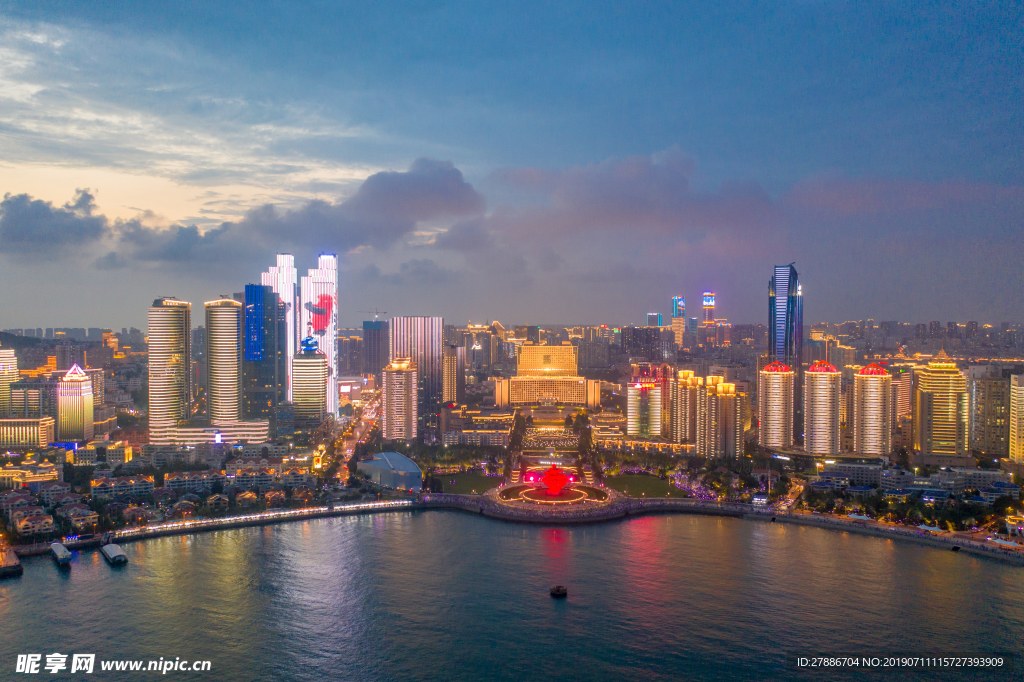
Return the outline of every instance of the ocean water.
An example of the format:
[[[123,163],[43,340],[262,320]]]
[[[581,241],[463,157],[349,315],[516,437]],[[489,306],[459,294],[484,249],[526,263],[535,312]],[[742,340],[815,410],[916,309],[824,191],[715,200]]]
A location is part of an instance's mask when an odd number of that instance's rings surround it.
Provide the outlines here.
[[[499,522],[457,512],[426,511],[325,519],[124,544],[130,565],[112,570],[94,550],[77,555],[69,572],[58,569],[47,556],[25,560],[22,578],[0,582],[0,679],[63,679],[70,674],[15,675],[17,653],[95,653],[98,660],[210,659],[211,673],[167,672],[166,679],[269,680],[607,680],[942,679],[1021,679],[1020,660],[1015,671],[798,672],[787,668],[787,656],[961,655],[1019,651],[1024,633],[1024,569],[974,557],[893,541],[814,528],[702,516],[651,516],[592,526],[549,528]],[[159,673],[97,672],[82,679],[156,679]],[[552,600],[547,591],[553,583],[569,586],[567,600]]]

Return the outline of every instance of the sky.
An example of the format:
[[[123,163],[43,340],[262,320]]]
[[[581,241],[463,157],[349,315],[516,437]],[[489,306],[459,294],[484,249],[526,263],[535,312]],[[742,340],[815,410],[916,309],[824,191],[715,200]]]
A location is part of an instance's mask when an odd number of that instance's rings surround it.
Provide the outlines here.
[[[858,319],[1024,321],[1024,5],[1012,3],[785,2],[326,2],[0,2],[0,328],[61,326],[144,327],[147,306],[160,295],[202,303],[256,282],[278,252],[294,253],[302,275],[320,252],[339,254],[339,326],[356,326],[375,308],[391,315],[440,315],[454,323],[499,320],[507,324],[643,324],[651,310],[669,316],[671,296],[683,294],[694,317],[704,289],[717,292],[717,316],[739,323],[767,321],[767,283],[774,265],[795,262],[801,278],[806,322]]]

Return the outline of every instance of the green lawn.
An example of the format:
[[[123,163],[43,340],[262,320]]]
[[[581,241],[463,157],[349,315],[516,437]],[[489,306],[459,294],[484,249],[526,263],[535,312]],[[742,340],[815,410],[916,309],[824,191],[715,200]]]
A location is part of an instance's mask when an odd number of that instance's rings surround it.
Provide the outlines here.
[[[618,491],[626,493],[633,497],[685,497],[684,492],[672,486],[670,479],[663,480],[653,476],[632,474],[623,475],[605,478],[605,485]]]
[[[443,482],[443,492],[447,493],[462,494],[480,494],[489,489],[498,486],[501,481],[501,477],[488,477],[475,473],[463,473],[459,474],[438,474],[437,477]],[[454,480],[454,485],[450,482]]]

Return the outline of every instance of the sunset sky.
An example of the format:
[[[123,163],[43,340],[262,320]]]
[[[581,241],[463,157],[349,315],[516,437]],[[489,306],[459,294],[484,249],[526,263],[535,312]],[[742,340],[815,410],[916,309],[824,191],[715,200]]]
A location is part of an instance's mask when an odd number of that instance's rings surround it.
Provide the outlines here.
[[[164,294],[200,303],[257,281],[278,251],[295,253],[302,274],[322,251],[341,256],[339,325],[356,326],[371,308],[462,322],[643,324],[648,310],[669,314],[671,295],[684,295],[694,316],[703,288],[717,291],[720,316],[735,322],[765,322],[771,266],[795,261],[803,282],[806,320],[882,319],[1024,321],[1024,6],[1014,3],[775,2],[693,3],[144,2],[0,2],[0,297],[0,326],[144,326],[146,306]]]

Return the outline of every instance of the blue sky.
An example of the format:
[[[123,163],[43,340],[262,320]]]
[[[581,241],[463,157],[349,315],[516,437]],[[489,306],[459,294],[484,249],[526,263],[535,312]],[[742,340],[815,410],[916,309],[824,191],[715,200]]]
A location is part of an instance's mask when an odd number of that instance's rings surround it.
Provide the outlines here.
[[[255,280],[277,250],[292,250],[306,267],[321,249],[342,256],[340,322],[355,324],[373,306],[399,314],[440,314],[451,320],[639,324],[648,308],[666,313],[677,292],[693,302],[704,287],[718,291],[722,316],[738,322],[766,318],[766,285],[773,263],[798,262],[809,320],[875,319],[1016,321],[1023,320],[1024,132],[1022,117],[1024,18],[1019,4],[874,2],[672,3],[148,3],[0,3],[0,193],[0,256],[11,274],[0,287],[2,327],[74,324],[140,325],[149,300],[168,293],[201,302]],[[59,264],[89,295],[68,294],[66,282],[38,276]]]

